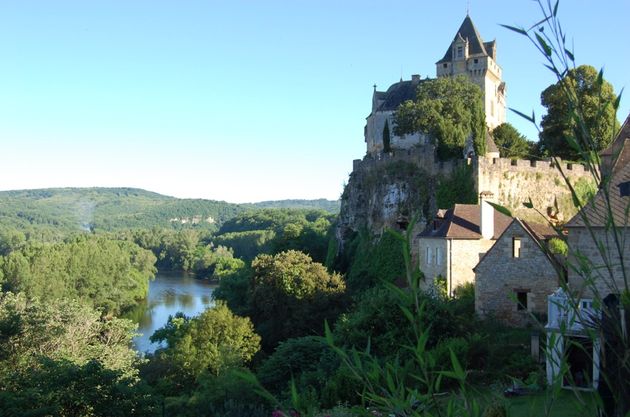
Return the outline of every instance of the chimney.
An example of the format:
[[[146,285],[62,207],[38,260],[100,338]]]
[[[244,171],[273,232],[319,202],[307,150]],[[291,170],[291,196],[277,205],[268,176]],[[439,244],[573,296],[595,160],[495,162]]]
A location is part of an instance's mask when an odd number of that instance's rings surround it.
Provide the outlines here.
[[[420,81],[420,75],[418,74],[413,74],[411,79],[413,84],[418,84]]]
[[[480,228],[481,234],[484,239],[492,239],[494,235],[494,208],[487,202],[492,201],[494,196],[492,192],[488,191],[484,191],[479,194],[480,204]]]

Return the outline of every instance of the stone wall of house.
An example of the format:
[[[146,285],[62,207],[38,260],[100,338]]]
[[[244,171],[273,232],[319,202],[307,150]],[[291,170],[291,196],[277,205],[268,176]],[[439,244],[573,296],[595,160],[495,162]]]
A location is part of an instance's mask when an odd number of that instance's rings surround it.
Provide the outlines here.
[[[513,160],[505,158],[492,158],[480,157],[473,160],[475,180],[477,191],[491,191],[494,195],[497,202],[511,210],[514,216],[541,223],[543,220],[535,210],[524,207],[523,203],[531,199],[534,207],[545,214],[548,207],[554,207],[555,199],[564,221],[568,221],[577,211],[572,201],[571,193],[564,180],[557,165],[550,161]],[[594,181],[591,173],[582,165],[559,161],[564,173],[574,186],[579,183],[584,187],[583,183],[594,188]]]
[[[496,240],[478,239],[465,240],[459,239],[451,241],[453,246],[449,249],[448,260],[451,265],[451,273],[447,280],[449,294],[459,286],[468,283],[474,283],[475,275],[473,269],[478,263],[482,257],[492,246]]]
[[[521,326],[531,322],[532,318],[531,314],[546,315],[547,309],[547,296],[554,292],[559,286],[558,276],[551,262],[518,222],[512,222],[493,248],[486,255],[482,262],[476,267],[475,288],[475,311],[482,317],[493,316],[511,325]],[[518,311],[516,297],[517,291],[527,292],[527,310]],[[521,238],[521,244],[520,257],[513,257],[513,238]]]
[[[596,244],[587,228],[569,228],[568,245],[570,249],[568,275],[568,284],[572,291],[582,294],[580,298],[587,298],[592,297],[594,287],[598,292],[600,297],[604,298],[611,293],[621,294],[626,287],[624,281],[624,275],[620,256],[611,231],[607,232],[602,228],[594,228],[593,233],[597,242]],[[630,285],[630,227],[625,227],[618,231],[620,237],[619,241],[624,244],[622,251],[624,258],[625,275],[628,279],[628,285]],[[580,267],[576,255],[578,254],[585,257],[589,260],[591,279],[587,279],[589,274],[576,271],[572,267]],[[606,257],[609,257],[609,261],[605,263],[597,246],[602,247]],[[606,263],[613,267],[609,273]]]
[[[439,276],[446,277],[447,275],[448,255],[448,247],[447,240],[443,238],[423,238],[417,240],[415,247],[419,266],[425,277],[425,282],[427,286],[434,282],[435,278]]]

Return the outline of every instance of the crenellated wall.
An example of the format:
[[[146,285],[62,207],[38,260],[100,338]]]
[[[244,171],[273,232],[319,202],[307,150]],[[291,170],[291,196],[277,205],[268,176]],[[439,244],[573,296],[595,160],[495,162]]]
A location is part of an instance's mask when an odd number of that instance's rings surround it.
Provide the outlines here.
[[[548,208],[557,205],[564,220],[568,220],[575,212],[570,191],[560,171],[559,166],[568,180],[574,185],[581,183],[594,184],[591,172],[582,165],[564,162],[558,159],[557,164],[552,161],[520,160],[513,160],[505,158],[492,158],[480,157],[473,160],[473,171],[477,192],[488,191],[493,193],[497,202],[511,210],[513,215],[526,219],[542,221],[540,217],[534,210],[526,208],[523,204],[531,199],[533,206],[545,214]]]
[[[341,242],[349,232],[355,232],[364,227],[374,234],[380,234],[386,228],[395,228],[402,215],[409,217],[419,213],[422,224],[432,218],[438,208],[436,204],[436,191],[440,178],[448,178],[458,167],[469,164],[473,167],[473,177],[476,192],[489,191],[493,193],[495,202],[508,208],[514,216],[537,222],[544,222],[538,211],[547,214],[549,209],[560,212],[555,216],[561,221],[567,221],[575,212],[571,194],[556,164],[550,161],[513,160],[504,158],[478,158],[443,161],[437,159],[434,145],[419,145],[407,150],[398,149],[388,153],[367,154],[362,160],[353,160],[353,171],[343,194],[337,234]],[[591,173],[582,165],[558,161],[565,175],[577,189],[594,188]],[[522,204],[530,199],[537,210],[527,208]]]

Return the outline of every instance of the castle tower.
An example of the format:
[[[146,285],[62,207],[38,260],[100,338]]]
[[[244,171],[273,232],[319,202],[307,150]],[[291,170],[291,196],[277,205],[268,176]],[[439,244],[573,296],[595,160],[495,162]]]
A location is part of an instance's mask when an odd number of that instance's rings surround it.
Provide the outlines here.
[[[481,88],[483,95],[486,118],[486,123],[491,130],[506,121],[506,86],[502,79],[502,69],[496,62],[496,41],[487,42],[483,41],[469,15],[467,15],[461,25],[443,58],[436,63],[436,77],[449,76],[455,76],[461,74],[467,75],[471,80]]]

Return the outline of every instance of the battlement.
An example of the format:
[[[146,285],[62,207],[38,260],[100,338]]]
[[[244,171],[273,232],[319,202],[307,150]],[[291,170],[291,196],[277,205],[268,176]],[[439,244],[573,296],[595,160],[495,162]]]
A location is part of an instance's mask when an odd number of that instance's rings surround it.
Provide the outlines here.
[[[579,163],[565,162],[558,158],[557,161],[551,160],[530,160],[520,159],[498,158],[490,158],[480,157],[474,162],[482,169],[504,172],[543,173],[558,173],[561,167],[565,175],[569,176],[590,174],[590,170],[585,166]]]
[[[469,164],[468,160],[461,159],[445,161],[440,161],[436,155],[434,145],[418,145],[411,149],[396,149],[386,153],[368,154],[362,159],[357,159],[353,161],[353,172],[358,173],[372,171],[381,167],[397,162],[404,162],[412,164],[432,175],[445,174],[449,174],[454,171],[457,167]]]

